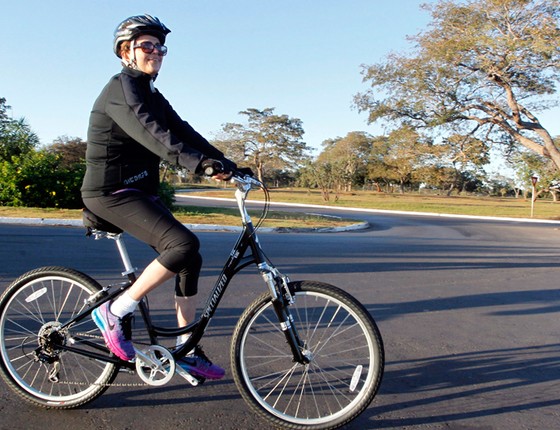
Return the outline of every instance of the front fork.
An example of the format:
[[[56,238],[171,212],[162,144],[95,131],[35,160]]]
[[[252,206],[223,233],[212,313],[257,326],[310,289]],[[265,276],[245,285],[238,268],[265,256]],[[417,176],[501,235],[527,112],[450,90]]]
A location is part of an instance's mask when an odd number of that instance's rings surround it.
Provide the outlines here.
[[[279,271],[275,268],[266,263],[262,263],[258,265],[262,276],[269,288],[271,295],[274,309],[279,321],[281,329],[284,334],[293,354],[293,361],[302,364],[307,364],[311,361],[311,357],[306,351],[307,349],[304,342],[300,338],[296,328],[293,323],[294,321],[288,306],[294,303],[294,298],[289,289],[288,285],[289,279],[285,276],[281,275]]]

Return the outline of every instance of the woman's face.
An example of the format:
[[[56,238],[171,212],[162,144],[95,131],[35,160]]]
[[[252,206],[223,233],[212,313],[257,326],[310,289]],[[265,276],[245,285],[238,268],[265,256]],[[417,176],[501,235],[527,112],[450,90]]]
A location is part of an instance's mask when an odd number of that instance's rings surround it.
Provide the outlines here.
[[[156,46],[161,47],[159,39],[154,36],[148,35],[140,35],[134,42],[134,43],[131,47],[131,51],[124,53],[125,60],[129,61],[132,56],[132,51],[133,49],[138,69],[147,74],[154,76],[158,74],[163,61],[163,53],[158,49],[154,48]],[[146,47],[149,47],[153,48],[152,53],[146,53]],[[144,49],[142,48],[142,44],[144,44]]]

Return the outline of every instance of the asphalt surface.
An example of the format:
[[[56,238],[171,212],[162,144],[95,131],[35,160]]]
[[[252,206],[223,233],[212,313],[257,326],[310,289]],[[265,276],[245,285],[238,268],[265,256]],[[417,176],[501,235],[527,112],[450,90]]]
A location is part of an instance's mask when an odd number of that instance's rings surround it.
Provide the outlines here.
[[[335,284],[351,292],[364,304],[378,322],[385,344],[387,363],[381,389],[373,404],[347,429],[553,429],[559,427],[560,383],[560,294],[558,289],[560,226],[556,224],[403,215],[362,213],[358,217],[370,222],[370,229],[336,233],[263,233],[260,237],[263,247],[277,267],[294,279],[315,279]],[[194,388],[176,378],[164,387],[112,387],[99,399],[74,411],[47,411],[24,404],[0,382],[0,429],[127,429],[164,428],[233,429],[269,428],[251,413],[238,394],[229,371],[229,340],[237,317],[262,288],[260,276],[248,269],[235,278],[202,343],[211,359],[226,368],[226,378]],[[86,239],[79,228],[42,226],[0,225],[0,292],[17,276],[32,268],[45,265],[64,265],[86,272],[104,284],[119,279],[120,266],[113,242]],[[208,293],[237,236],[230,232],[200,232],[204,261],[200,297]],[[127,241],[133,264],[142,268],[155,256],[150,249],[131,238]],[[172,288],[160,288],[150,297],[151,309],[160,309],[161,315],[168,315]],[[134,376],[121,374],[116,383],[129,384],[140,382]]]

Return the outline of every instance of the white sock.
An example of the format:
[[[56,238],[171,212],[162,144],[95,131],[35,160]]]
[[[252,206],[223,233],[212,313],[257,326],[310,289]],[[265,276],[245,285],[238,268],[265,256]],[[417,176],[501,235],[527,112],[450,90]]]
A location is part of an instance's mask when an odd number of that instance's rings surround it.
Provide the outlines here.
[[[180,346],[186,342],[190,338],[190,334],[184,334],[179,336],[178,336],[176,340],[176,345],[177,347]]]
[[[122,318],[126,315],[134,312],[139,302],[139,301],[132,299],[127,291],[120,296],[111,304],[110,310],[116,317]]]
[[[188,341],[191,335],[189,334],[185,334],[178,336],[176,339],[176,346],[177,348],[181,346]],[[194,353],[194,349],[193,349],[187,353],[186,356],[192,356]]]

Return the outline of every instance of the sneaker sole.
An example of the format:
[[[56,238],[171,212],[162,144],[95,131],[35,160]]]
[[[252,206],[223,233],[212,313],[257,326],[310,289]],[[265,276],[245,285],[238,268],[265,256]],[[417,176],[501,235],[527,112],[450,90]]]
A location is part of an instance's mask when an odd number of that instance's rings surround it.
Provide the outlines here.
[[[128,357],[125,353],[120,351],[118,347],[106,333],[108,331],[105,324],[105,321],[100,314],[99,308],[97,308],[91,313],[94,323],[97,325],[101,332],[105,341],[106,345],[112,353],[122,360],[127,361],[131,360],[136,356]]]

